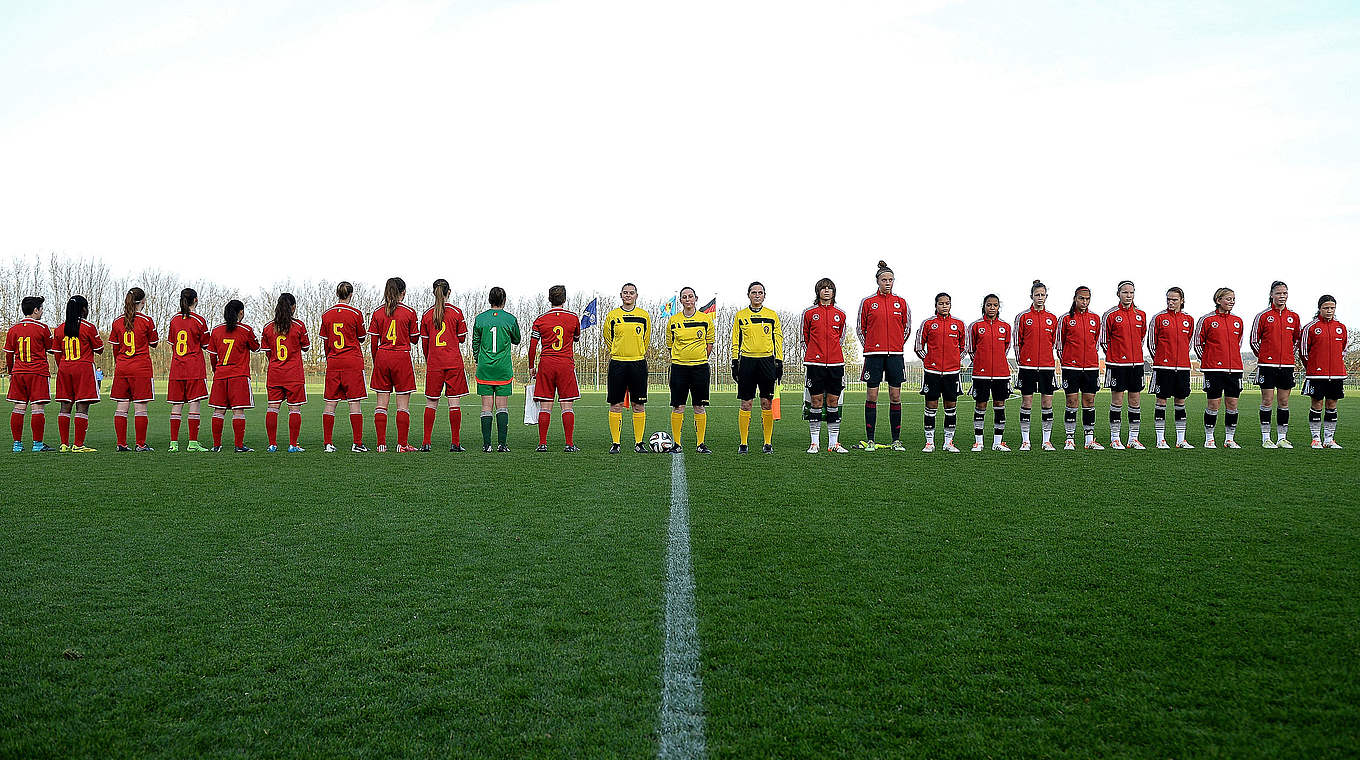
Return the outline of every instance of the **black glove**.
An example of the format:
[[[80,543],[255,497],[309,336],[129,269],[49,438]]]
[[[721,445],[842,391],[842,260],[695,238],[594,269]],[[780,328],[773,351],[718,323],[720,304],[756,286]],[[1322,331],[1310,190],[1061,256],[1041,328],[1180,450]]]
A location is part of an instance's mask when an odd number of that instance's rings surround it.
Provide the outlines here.
[[[738,379],[738,375],[739,359],[734,358],[731,362],[731,367],[732,377],[735,383]]]
[[[776,371],[775,375],[777,381],[782,380],[783,370],[783,361],[780,359],[775,359],[775,363]]]

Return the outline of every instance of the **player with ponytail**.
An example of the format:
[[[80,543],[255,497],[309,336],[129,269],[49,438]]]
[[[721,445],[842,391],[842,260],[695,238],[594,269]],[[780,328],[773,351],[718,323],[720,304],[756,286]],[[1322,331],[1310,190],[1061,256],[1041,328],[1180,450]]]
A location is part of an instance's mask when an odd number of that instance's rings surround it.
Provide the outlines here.
[[[260,350],[261,346],[253,328],[242,321],[244,314],[244,305],[240,300],[232,299],[225,305],[223,313],[224,321],[210,331],[207,346],[213,370],[213,380],[208,404],[214,409],[212,420],[213,452],[221,452],[221,443],[226,415],[231,415],[236,453],[247,453],[254,450],[245,445],[246,410],[253,407],[253,394],[250,386],[251,354]]]
[[[414,311],[403,302],[407,285],[401,277],[391,277],[385,283],[382,306],[373,312],[369,325],[370,346],[373,359],[373,373],[369,383],[377,396],[374,420],[379,452],[387,452],[386,435],[389,396],[396,395],[397,439],[396,451],[401,453],[414,452],[418,449],[408,445],[410,398],[415,389],[415,379],[410,347],[420,339],[420,320]]]
[[[288,453],[299,453],[305,450],[300,444],[302,406],[306,401],[305,377],[302,356],[310,347],[310,338],[304,323],[294,317],[297,299],[290,293],[282,292],[276,302],[274,320],[263,329],[262,348],[268,358],[266,377],[268,407],[266,413],[266,428],[269,452],[277,452],[278,414],[283,403],[288,403]]]
[[[1294,358],[1303,336],[1301,317],[1287,307],[1288,285],[1278,280],[1271,283],[1267,307],[1254,317],[1251,324],[1249,343],[1257,359],[1257,369],[1253,377],[1261,392],[1260,421],[1263,449],[1293,448],[1287,437],[1289,414],[1289,396],[1294,384]],[[1276,416],[1278,442],[1272,441],[1270,433],[1272,407],[1277,405]]]
[[[172,343],[167,398],[171,406],[169,452],[178,451],[178,441],[184,405],[188,405],[188,428],[189,440],[185,449],[192,452],[207,451],[198,441],[201,401],[207,398],[206,371],[203,348],[210,331],[207,320],[195,311],[198,301],[197,290],[185,287],[180,294],[178,313],[171,318],[168,324],[168,337]]]
[[[115,416],[115,428],[118,452],[133,451],[127,442],[128,413],[131,406],[135,420],[135,451],[148,452],[154,450],[147,444],[148,404],[154,397],[152,364],[149,350],[159,344],[159,336],[154,321],[143,312],[147,295],[141,287],[133,287],[125,295],[123,314],[114,321],[110,331],[109,344],[114,353],[115,363],[111,398],[116,401]]]
[[[1049,451],[1055,450],[1051,442],[1051,433],[1053,421],[1053,396],[1056,389],[1054,347],[1059,327],[1059,318],[1045,308],[1048,290],[1044,283],[1037,279],[1032,282],[1030,293],[1031,307],[1016,316],[1013,325],[1014,351],[1018,367],[1018,378],[1021,396],[1020,422],[1021,434],[1020,451],[1030,451],[1030,426],[1033,395],[1037,390],[1041,398],[1042,450]]]
[[[96,450],[84,445],[88,426],[88,406],[101,400],[94,372],[94,355],[103,351],[103,342],[96,327],[88,320],[89,308],[87,298],[74,294],[67,302],[64,323],[58,331],[52,350],[57,359],[56,391],[53,399],[59,403],[58,426],[62,452],[88,453]],[[69,434],[74,421],[74,438]]]
[[[1089,311],[1091,289],[1084,285],[1076,288],[1068,313],[1060,319],[1055,344],[1062,367],[1062,383],[1066,396],[1065,424],[1066,432],[1065,450],[1076,449],[1074,440],[1078,408],[1080,408],[1085,436],[1085,448],[1089,450],[1104,450],[1103,446],[1095,441],[1095,396],[1099,386],[1099,368],[1098,341],[1100,329],[1100,318]]]
[[[854,447],[869,452],[876,450],[875,434],[879,388],[885,377],[889,385],[890,417],[893,451],[905,451],[900,439],[901,415],[901,388],[905,375],[904,352],[906,343],[911,334],[911,312],[905,299],[892,293],[896,275],[881,259],[877,264],[875,279],[877,287],[876,292],[862,300],[858,311],[856,332],[864,353],[863,378],[867,385],[865,408],[866,439]]]
[[[460,399],[469,392],[461,346],[466,340],[468,329],[463,312],[456,306],[447,302],[452,289],[446,279],[440,278],[433,282],[434,305],[420,318],[420,341],[426,361],[425,403],[422,452],[430,451],[439,398],[442,394],[448,398],[448,416],[451,435],[450,452],[464,452],[460,442],[461,415]]]
[[[332,444],[336,408],[341,401],[348,402],[352,437],[351,453],[365,453],[370,450],[363,443],[363,417],[361,403],[367,396],[362,341],[366,331],[364,317],[361,311],[349,304],[355,288],[349,281],[341,281],[336,288],[337,303],[325,312],[321,319],[319,337],[326,363],[323,416],[323,452],[334,453],[338,449]]]

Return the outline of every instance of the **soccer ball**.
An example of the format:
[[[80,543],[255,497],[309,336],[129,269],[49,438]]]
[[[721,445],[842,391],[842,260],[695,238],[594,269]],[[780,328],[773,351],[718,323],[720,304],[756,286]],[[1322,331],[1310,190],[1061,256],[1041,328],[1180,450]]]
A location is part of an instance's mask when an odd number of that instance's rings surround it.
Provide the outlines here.
[[[650,437],[649,442],[650,449],[654,452],[663,453],[669,450],[673,444],[672,438],[668,433],[659,431],[655,433]]]

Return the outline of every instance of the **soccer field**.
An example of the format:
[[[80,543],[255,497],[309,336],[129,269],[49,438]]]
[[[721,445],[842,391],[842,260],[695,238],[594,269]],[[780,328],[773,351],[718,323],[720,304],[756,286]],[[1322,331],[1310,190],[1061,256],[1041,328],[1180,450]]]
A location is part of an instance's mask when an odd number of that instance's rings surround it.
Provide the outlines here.
[[[112,454],[111,402],[94,406],[89,455],[3,455],[5,550],[0,555],[0,757],[267,756],[649,757],[659,753],[666,618],[673,456],[610,454],[603,396],[589,393],[578,408],[577,455],[561,453],[562,429],[554,418],[548,454],[535,453],[536,429],[519,424],[522,395],[512,402],[511,454],[481,454],[474,399],[465,399],[462,454],[450,454],[442,407],[431,454],[320,454],[320,403],[308,404],[302,454],[265,454],[262,405],[250,412],[249,455],[166,453],[166,405],[152,405],[151,454]],[[736,404],[723,392],[710,413],[708,458],[692,453],[693,427],[686,421],[684,459],[699,652],[704,752],[711,757],[1354,757],[1360,750],[1360,509],[1357,449],[1308,450],[1306,400],[1294,398],[1293,451],[1260,449],[1253,394],[1242,398],[1241,450],[920,454],[921,397],[905,393],[904,452],[806,456],[807,428],[793,402],[777,427],[775,456],[735,455]],[[846,399],[845,443],[862,438],[862,394]],[[1360,445],[1351,431],[1360,403],[1343,401],[1338,440]],[[1189,439],[1200,444],[1202,395],[1191,397]],[[646,429],[669,431],[669,409],[655,403]],[[1011,400],[1007,441],[1018,446],[1017,401]],[[971,443],[971,416],[961,403],[960,443]],[[1151,403],[1145,401],[1143,442],[1153,441]],[[1102,395],[1096,435],[1108,441]],[[343,409],[335,439],[349,447]]]

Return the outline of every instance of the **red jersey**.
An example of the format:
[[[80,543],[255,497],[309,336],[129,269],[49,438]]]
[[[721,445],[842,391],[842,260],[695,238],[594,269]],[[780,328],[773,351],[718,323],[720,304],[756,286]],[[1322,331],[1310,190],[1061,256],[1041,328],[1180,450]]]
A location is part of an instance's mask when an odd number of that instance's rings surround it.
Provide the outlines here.
[[[73,337],[65,335],[64,324],[57,327],[53,334],[53,343],[51,351],[55,356],[59,367],[66,362],[82,362],[94,365],[94,354],[102,353],[104,343],[94,324],[81,318],[79,325],[78,335]]]
[[[894,294],[884,295],[877,292],[861,301],[857,320],[856,333],[866,355],[884,354],[889,355],[903,355],[907,338],[911,333],[911,319],[910,310],[905,299]]]
[[[966,341],[966,327],[961,320],[951,317],[942,317],[936,314],[921,323],[915,335],[914,351],[924,362],[925,371],[936,373],[955,373],[961,370],[962,358]]]
[[[203,349],[210,329],[205,319],[194,311],[187,315],[177,314],[170,319],[167,336],[171,342],[171,362],[169,372],[169,380],[194,380],[206,378],[206,370]]]
[[[999,319],[982,318],[972,323],[966,331],[965,350],[972,358],[972,378],[977,379],[1002,379],[1010,377],[1010,369],[1007,357],[1012,339],[1011,325]]]
[[[534,366],[536,350],[541,349],[541,359],[556,358],[574,361],[574,344],[580,340],[580,326],[579,317],[574,313],[561,308],[552,308],[534,320],[531,327],[529,353],[529,365]]]
[[[336,304],[323,315],[320,326],[323,353],[327,359],[328,369],[356,369],[360,370],[364,369],[363,345],[362,341],[365,333],[364,319],[360,311],[346,304]]]
[[[1022,368],[1039,369],[1051,369],[1055,367],[1054,349],[1060,317],[1046,310],[1038,310],[1031,308],[1015,316],[1013,327],[1013,339],[1014,351],[1018,366]]]
[[[260,343],[253,329],[245,323],[238,323],[234,331],[228,332],[225,324],[220,324],[211,330],[206,348],[213,359],[214,378],[250,377],[250,353],[260,350]]]
[[[10,327],[6,335],[5,348],[7,370],[12,374],[33,374],[50,377],[48,355],[53,349],[53,335],[51,329],[45,324],[32,318],[24,318]]]
[[[1242,371],[1241,346],[1244,330],[1244,324],[1242,318],[1230,313],[1226,314],[1220,313],[1216,310],[1200,318],[1194,334],[1193,346],[1200,359],[1200,371]]]
[[[840,366],[844,365],[843,344],[847,319],[846,313],[834,305],[823,306],[819,304],[806,309],[803,313],[802,324],[802,339],[805,346],[804,364],[815,366]]]
[[[1147,334],[1147,350],[1150,355],[1155,369],[1189,370],[1191,366],[1190,353],[1191,341],[1194,330],[1194,320],[1182,311],[1178,312],[1166,310],[1152,317],[1151,328]]]
[[[276,324],[272,321],[266,325],[262,332],[261,346],[268,359],[266,371],[266,384],[271,385],[285,385],[305,382],[302,356],[310,347],[310,339],[305,326],[300,320],[293,319],[287,334],[279,334]]]
[[[1089,310],[1060,316],[1058,333],[1054,342],[1063,368],[1083,370],[1100,369],[1097,347],[1101,328],[1101,319]]]
[[[1101,329],[1098,342],[1105,351],[1107,366],[1133,366],[1143,364],[1143,343],[1147,334],[1147,317],[1144,311],[1135,307],[1127,309],[1117,305],[1104,313],[1101,322]]]
[[[464,315],[458,307],[446,303],[443,312],[443,322],[441,326],[436,327],[434,321],[434,307],[429,308],[420,319],[421,346],[426,359],[427,367],[432,370],[464,369],[464,360],[460,346],[466,339],[468,331]]]
[[[1252,321],[1249,343],[1253,352],[1257,357],[1259,366],[1292,368],[1294,364],[1294,356],[1300,344],[1302,324],[1298,314],[1288,309],[1278,310],[1272,306],[1258,313]]]
[[[113,349],[115,360],[115,375],[133,378],[152,377],[152,366],[149,350],[158,344],[159,338],[154,321],[143,313],[137,312],[134,317],[132,329],[125,329],[125,319],[121,316],[114,320],[110,333],[109,344]]]
[[[1348,338],[1348,331],[1345,325],[1336,319],[1326,320],[1319,317],[1314,319],[1304,326],[1299,354],[1304,364],[1306,377],[1310,379],[1346,379],[1347,373],[1344,358],[1344,354]]]
[[[389,316],[384,306],[374,311],[370,319],[368,333],[371,339],[373,351],[410,353],[411,347],[420,339],[420,329],[419,320],[415,312],[403,303],[398,303]]]

